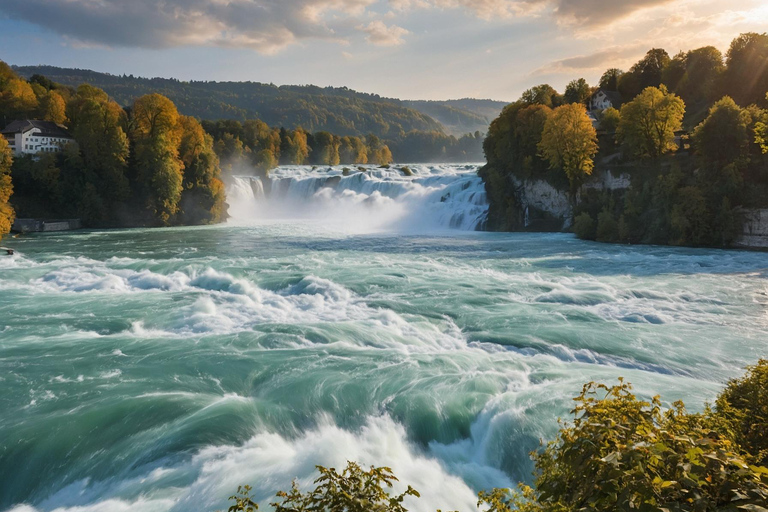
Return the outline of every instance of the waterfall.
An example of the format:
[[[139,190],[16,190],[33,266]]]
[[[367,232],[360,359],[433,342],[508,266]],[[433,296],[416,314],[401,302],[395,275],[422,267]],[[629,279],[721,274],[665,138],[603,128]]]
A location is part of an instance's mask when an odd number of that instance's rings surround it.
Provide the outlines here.
[[[267,178],[236,176],[231,179],[227,190],[230,213],[235,222],[287,220],[319,221],[354,231],[431,231],[445,229],[474,230],[479,228],[486,216],[488,205],[484,186],[477,174],[478,165],[411,165],[409,173],[396,166],[388,169],[371,166],[328,167],[284,166],[273,170]]]

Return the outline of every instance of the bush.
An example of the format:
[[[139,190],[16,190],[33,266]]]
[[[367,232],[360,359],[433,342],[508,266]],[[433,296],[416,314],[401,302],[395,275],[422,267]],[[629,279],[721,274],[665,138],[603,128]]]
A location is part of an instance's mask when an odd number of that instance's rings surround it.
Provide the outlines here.
[[[596,240],[602,242],[616,242],[619,238],[619,225],[609,210],[603,209],[598,216],[596,235]]]
[[[739,379],[731,380],[716,402],[717,413],[724,419],[733,438],[751,457],[755,463],[764,466],[768,465],[768,360],[762,359],[754,366],[749,367],[746,375]]]
[[[573,230],[578,238],[588,240],[595,240],[596,236],[596,225],[594,220],[589,213],[583,212],[575,218],[574,223]]]
[[[311,492],[301,492],[294,480],[290,492],[280,491],[275,495],[282,500],[270,504],[276,512],[303,512],[307,511],[328,512],[408,512],[402,503],[406,496],[419,497],[419,493],[410,486],[402,494],[390,496],[386,489],[392,487],[398,480],[388,467],[371,467],[367,471],[354,462],[348,462],[347,467],[339,474],[335,468],[326,468],[322,466],[316,466],[321,475],[313,482],[318,486]],[[250,486],[238,487],[238,493],[228,499],[236,503],[229,507],[228,512],[256,512],[259,506],[249,498]]]
[[[481,496],[494,512],[506,512],[504,506],[525,500],[527,510],[564,512],[581,510],[614,512],[618,510],[687,511],[745,510],[764,512],[768,497],[768,469],[749,465],[736,443],[712,429],[720,422],[710,411],[702,415],[687,414],[682,402],[676,402],[671,410],[664,411],[658,396],[647,402],[636,398],[630,385],[620,380],[619,384],[611,387],[594,383],[586,384],[577,398],[573,422],[562,427],[557,439],[549,443],[543,452],[533,454],[537,469],[535,488],[522,487],[522,493],[503,498],[499,490]]]

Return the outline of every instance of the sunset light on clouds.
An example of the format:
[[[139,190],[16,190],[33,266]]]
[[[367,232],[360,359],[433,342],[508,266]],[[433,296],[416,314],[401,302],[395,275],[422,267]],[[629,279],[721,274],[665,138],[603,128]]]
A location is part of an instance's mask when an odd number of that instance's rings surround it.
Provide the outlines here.
[[[388,96],[425,99],[470,96],[511,100],[533,84],[546,81],[559,88],[576,75],[594,83],[606,67],[628,68],[651,47],[662,47],[671,54],[710,44],[725,52],[731,40],[741,32],[762,32],[768,24],[768,6],[762,0],[621,0],[212,0],[121,1],[117,0],[30,0],[0,5],[3,46],[9,48],[23,36],[28,43],[6,56],[12,64],[74,65],[115,73],[129,72],[140,76],[171,76],[183,79],[248,80],[279,83],[314,83],[320,85],[343,85]]]

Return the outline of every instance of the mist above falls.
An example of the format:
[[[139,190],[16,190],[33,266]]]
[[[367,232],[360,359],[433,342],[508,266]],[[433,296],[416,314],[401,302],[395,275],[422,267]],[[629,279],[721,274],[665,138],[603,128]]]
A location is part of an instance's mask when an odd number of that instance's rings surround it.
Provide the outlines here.
[[[481,179],[477,174],[478,166],[473,164],[441,164],[437,165],[412,165],[405,172],[398,167],[384,168],[369,166],[336,166],[332,167],[284,166],[271,171],[268,177],[234,176],[229,182],[227,193],[233,223],[287,222],[315,223],[332,230],[357,233],[376,232],[394,232],[421,233],[448,230],[475,230],[480,228],[486,216],[488,207],[485,189]]]

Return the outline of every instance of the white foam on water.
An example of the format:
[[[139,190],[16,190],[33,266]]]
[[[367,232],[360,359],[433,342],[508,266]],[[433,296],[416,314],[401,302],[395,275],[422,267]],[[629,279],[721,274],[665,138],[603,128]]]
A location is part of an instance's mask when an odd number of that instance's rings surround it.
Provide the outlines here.
[[[430,232],[443,229],[474,230],[484,221],[488,207],[484,184],[477,174],[478,165],[411,165],[412,176],[406,176],[396,165],[389,169],[365,166],[363,171],[352,165],[346,172],[343,166],[315,168],[307,166],[284,166],[271,171],[266,188],[262,177],[237,176],[232,179],[228,191],[232,222],[239,223],[302,219],[315,222],[329,229],[358,233],[387,231],[406,232]]]
[[[405,429],[387,416],[370,417],[363,427],[354,431],[342,429],[326,419],[317,427],[290,438],[267,432],[259,433],[243,444],[205,447],[182,464],[142,469],[137,475],[100,481],[79,481],[57,492],[35,508],[20,504],[7,512],[86,512],[108,510],[146,512],[212,511],[227,508],[227,498],[240,485],[252,485],[254,497],[266,511],[278,490],[289,490],[294,478],[304,491],[314,488],[313,480],[318,476],[315,465],[343,469],[348,461],[355,461],[365,468],[371,465],[391,467],[400,482],[395,484],[392,492],[401,493],[409,484],[420,492],[421,498],[407,497],[405,507],[414,512],[433,512],[437,507],[446,510],[476,510],[476,493],[458,476],[452,473],[437,459],[408,442]],[[486,468],[474,478],[481,478],[486,485],[512,485],[501,471]]]

